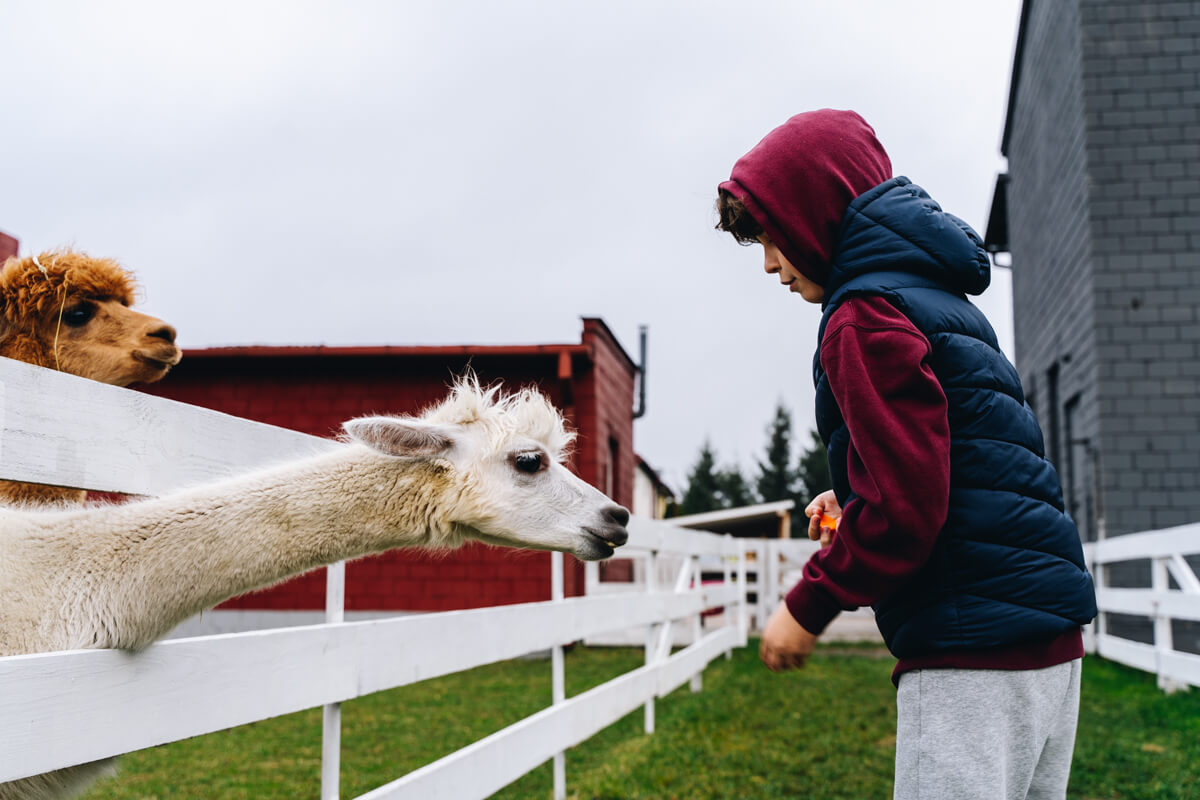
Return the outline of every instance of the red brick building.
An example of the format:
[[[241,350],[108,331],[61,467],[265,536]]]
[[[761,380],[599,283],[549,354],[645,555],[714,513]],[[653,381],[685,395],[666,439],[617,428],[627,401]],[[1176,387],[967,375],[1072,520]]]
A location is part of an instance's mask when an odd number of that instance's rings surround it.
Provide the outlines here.
[[[142,388],[149,393],[319,436],[338,435],[343,420],[371,413],[415,413],[441,399],[454,376],[471,367],[485,384],[498,380],[511,387],[537,385],[562,411],[579,434],[569,465],[581,477],[627,507],[632,504],[635,457],[633,447],[633,395],[636,366],[601,319],[585,318],[580,343],[519,346],[359,347],[232,347],[185,351],[183,360],[163,382]],[[346,611],[446,610],[550,599],[549,554],[472,545],[450,553],[426,554],[398,550],[347,564]],[[269,589],[236,598],[221,606],[225,609],[316,610],[324,608],[324,568]],[[568,556],[564,583],[567,596],[583,593],[583,565]]]
[[[0,266],[7,258],[17,256],[18,252],[19,243],[17,239],[1,232],[0,233]]]

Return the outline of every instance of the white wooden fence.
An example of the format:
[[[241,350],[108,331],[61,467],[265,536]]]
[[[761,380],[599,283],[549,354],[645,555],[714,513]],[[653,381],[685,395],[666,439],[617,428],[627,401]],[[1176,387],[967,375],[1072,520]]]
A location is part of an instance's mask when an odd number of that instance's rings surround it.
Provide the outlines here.
[[[340,621],[342,569],[330,569],[327,624],[162,641],[141,652],[86,650],[0,658],[0,783],[317,706],[326,707],[321,797],[337,798],[339,703],[368,694],[536,651],[552,651],[552,704],[540,712],[361,797],[368,798],[469,798],[489,795],[547,760],[555,759],[555,797],[566,796],[562,753],[642,705],[648,733],[654,729],[654,701],[686,682],[699,691],[701,672],[713,658],[745,643],[751,612],[761,626],[815,545],[804,540],[742,540],[635,519],[624,552],[640,559],[645,579],[636,591],[603,592],[590,572],[590,596],[563,599],[560,555],[553,560],[552,601],[349,623]],[[99,490],[151,495],[338,446],[319,439],[0,358],[0,478]],[[1170,620],[1200,620],[1200,583],[1184,558],[1200,552],[1200,524],[1178,528],[1121,537],[1086,546],[1103,613],[1088,635],[1089,647],[1103,656],[1159,674],[1162,686],[1200,685],[1200,657],[1174,649]],[[565,699],[561,646],[569,642],[629,627],[639,628],[647,665],[574,697]],[[1105,612],[1147,615],[1156,620],[1153,646],[1120,639],[1106,632]],[[1152,589],[1121,589],[1104,586],[1104,565],[1151,558]],[[748,543],[754,554],[756,609],[746,606]],[[724,609],[702,625],[700,612],[714,607]],[[687,646],[672,654],[680,630]]]
[[[326,707],[321,797],[338,797],[339,703],[374,692],[537,651],[552,650],[553,698],[548,708],[369,793],[363,798],[482,798],[550,759],[555,759],[555,797],[566,796],[561,754],[636,708],[645,705],[646,731],[653,731],[654,701],[688,680],[697,691],[701,672],[712,659],[746,643],[744,546],[740,540],[633,519],[626,551],[639,551],[652,562],[673,556],[682,564],[671,586],[648,585],[640,594],[562,598],[561,554],[553,558],[552,601],[358,622],[341,622],[343,570],[329,569],[327,624],[162,641],[139,653],[111,650],[82,650],[0,658],[0,783],[317,706]],[[0,478],[148,495],[338,446],[331,442],[0,358]],[[646,665],[573,698],[564,698],[562,645],[612,628],[647,625]],[[721,564],[723,581],[703,586],[698,567],[701,559]],[[671,654],[672,629],[685,623],[694,635],[690,646]],[[724,625],[702,632],[701,610],[723,606]]]
[[[1088,627],[1085,642],[1087,649],[1104,657],[1157,675],[1159,688],[1172,690],[1188,686],[1200,686],[1200,655],[1176,650],[1171,623],[1175,620],[1200,621],[1200,582],[1185,557],[1200,554],[1200,524],[1190,524],[1169,529],[1125,535],[1085,545],[1085,555],[1096,583],[1099,614],[1095,623]],[[1153,620],[1154,642],[1149,644],[1121,638],[1110,633],[1107,616],[1110,612],[1148,617]],[[1150,588],[1117,588],[1107,585],[1108,568],[1115,563],[1148,560],[1150,567]]]

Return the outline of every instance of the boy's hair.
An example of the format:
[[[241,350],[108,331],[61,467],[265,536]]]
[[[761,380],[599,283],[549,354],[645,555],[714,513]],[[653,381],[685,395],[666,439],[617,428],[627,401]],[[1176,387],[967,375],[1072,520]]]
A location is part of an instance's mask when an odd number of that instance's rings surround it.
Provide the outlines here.
[[[719,189],[716,206],[719,218],[715,228],[730,233],[739,244],[745,245],[756,244],[764,231],[745,206],[740,199],[727,190]]]

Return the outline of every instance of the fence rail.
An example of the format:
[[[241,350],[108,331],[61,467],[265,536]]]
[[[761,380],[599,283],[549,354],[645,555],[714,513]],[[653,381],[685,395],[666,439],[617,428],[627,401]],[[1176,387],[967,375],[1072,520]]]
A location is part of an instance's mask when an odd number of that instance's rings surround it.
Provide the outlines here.
[[[488,796],[568,747],[579,743],[649,700],[665,695],[704,669],[708,662],[740,643],[736,631],[727,627],[713,632],[696,643],[660,662],[642,667],[542,711],[392,783],[361,796],[365,798],[401,798],[416,800],[479,798]]]
[[[86,650],[16,656],[0,659],[0,720],[0,781],[10,780],[364,695],[538,651],[622,624],[684,618],[712,605],[735,601],[733,586],[703,592],[581,598],[361,622],[332,624],[162,641],[137,654],[114,650]]]
[[[1088,650],[1109,659],[1155,674],[1160,688],[1172,690],[1189,685],[1200,686],[1200,655],[1177,650],[1174,636],[1174,621],[1200,622],[1200,582],[1186,557],[1200,555],[1200,523],[1171,528],[1125,535],[1085,545],[1085,555],[1096,583],[1099,614],[1084,640]],[[1137,642],[1110,633],[1108,615],[1114,613],[1147,617],[1153,621],[1153,643]],[[1108,569],[1115,564],[1149,560],[1149,588],[1126,588],[1109,586]]]
[[[0,357],[0,479],[57,485],[71,488],[142,495],[157,495],[204,481],[214,480],[284,460],[316,454],[337,447],[335,442],[308,435],[10,360]]]
[[[651,720],[654,700],[688,680],[698,690],[700,673],[712,659],[746,642],[744,546],[730,537],[679,529],[666,524],[634,519],[626,549],[650,559],[675,558],[682,564],[673,586],[625,596],[609,595],[561,598],[561,555],[557,553],[554,601],[354,622],[340,622],[341,569],[329,569],[329,620],[326,624],[161,641],[140,652],[85,650],[0,657],[0,783],[309,708],[326,707],[321,797],[338,797],[339,703],[374,692],[546,649],[554,651],[555,702],[549,708],[368,794],[364,797],[483,798],[551,757],[560,765],[562,752],[643,704]],[[0,478],[104,491],[151,495],[336,447],[336,443],[0,358]],[[563,698],[561,646],[592,634],[628,625],[648,626],[658,637],[647,645],[647,665],[573,698]],[[670,653],[670,631],[685,623],[696,635],[688,648]],[[715,606],[725,609],[723,626],[702,635],[700,613]],[[723,565],[724,580],[711,585],[701,582],[700,560]],[[565,796],[561,769],[556,769],[555,796]]]

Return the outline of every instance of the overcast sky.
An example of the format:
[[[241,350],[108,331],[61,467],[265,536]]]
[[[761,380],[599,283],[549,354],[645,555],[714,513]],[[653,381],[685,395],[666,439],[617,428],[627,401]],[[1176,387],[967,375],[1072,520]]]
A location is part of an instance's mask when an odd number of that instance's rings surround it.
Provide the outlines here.
[[[790,407],[802,432],[812,425],[811,357],[820,313],[761,272],[761,253],[712,230],[714,190],[738,157],[792,113],[821,107],[854,108],[874,126],[896,169],[983,232],[996,172],[1020,1],[696,2],[400,2],[67,2],[5,2],[0,33],[0,229],[21,239],[21,254],[65,245],[116,258],[139,276],[145,309],[175,324],[184,348],[237,344],[509,344],[578,342],[582,315],[603,317],[636,361],[638,325],[649,325],[648,414],[636,423],[635,448],[678,490],[706,437],[722,460],[752,468],[776,402]],[[1010,276],[996,269],[992,287],[980,300],[1011,356]]]

